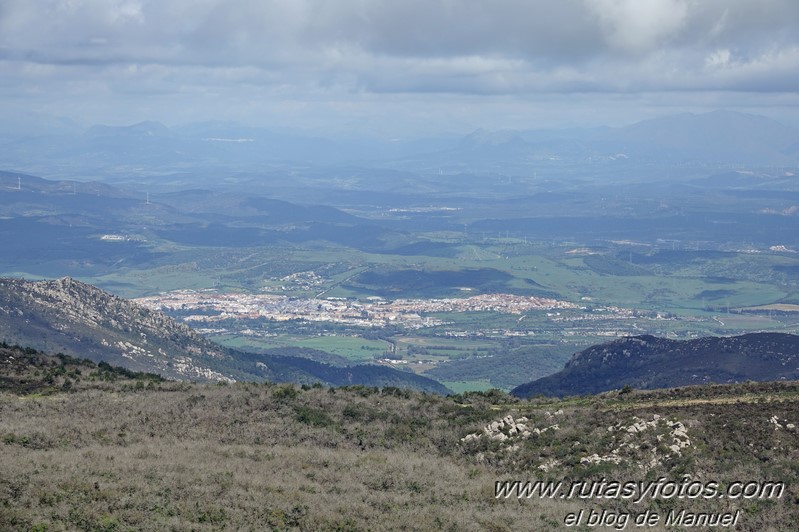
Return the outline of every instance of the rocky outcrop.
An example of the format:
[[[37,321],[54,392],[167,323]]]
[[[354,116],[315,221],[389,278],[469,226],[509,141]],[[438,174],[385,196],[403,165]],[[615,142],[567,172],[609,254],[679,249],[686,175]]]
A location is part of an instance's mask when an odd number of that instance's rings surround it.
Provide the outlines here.
[[[532,436],[537,436],[547,431],[554,430],[559,430],[559,425],[555,424],[541,428],[534,427],[528,424],[529,420],[525,417],[521,417],[514,419],[510,414],[501,419],[492,422],[485,426],[481,432],[473,433],[467,435],[460,440],[463,442],[468,442],[478,440],[482,438],[495,441],[506,442],[529,438]],[[547,413],[551,418],[551,414]]]
[[[155,372],[172,378],[201,380],[235,380],[219,367],[219,363],[229,358],[225,349],[209,341],[186,326],[159,312],[150,310],[75,279],[66,277],[57,280],[29,281],[18,279],[0,279],[0,337],[7,341],[52,352],[61,352],[72,356],[117,364],[139,371]]]
[[[624,456],[635,457],[641,468],[650,469],[660,464],[672,455],[682,456],[682,451],[692,445],[685,426],[682,422],[672,420],[654,413],[650,421],[633,416],[633,422],[627,425],[619,424],[608,427],[608,432],[614,434],[614,447],[607,455],[595,457],[585,457],[584,460],[592,462],[611,461],[619,463]],[[646,446],[646,450],[642,453],[642,442],[655,444]],[[655,435],[655,442],[651,442],[651,434]],[[641,453],[647,455],[642,461]]]
[[[605,463],[634,467],[648,471],[661,465],[671,458],[682,456],[692,445],[688,430],[683,422],[654,413],[651,418],[646,419],[635,416],[624,422],[619,422],[600,430],[608,435],[586,435],[587,440],[576,441],[569,439],[568,451],[564,451],[568,458],[556,458],[549,452],[543,453],[536,469],[545,472],[576,463],[588,467]],[[480,431],[468,434],[461,439],[461,444],[467,448],[483,450],[477,456],[479,461],[512,458],[523,448],[540,450],[554,444],[549,440],[537,440],[536,438],[550,431],[560,431],[561,425],[569,426],[569,419],[561,409],[553,413],[547,412],[535,417],[546,419],[543,425],[535,427],[529,418],[509,415],[489,423]]]

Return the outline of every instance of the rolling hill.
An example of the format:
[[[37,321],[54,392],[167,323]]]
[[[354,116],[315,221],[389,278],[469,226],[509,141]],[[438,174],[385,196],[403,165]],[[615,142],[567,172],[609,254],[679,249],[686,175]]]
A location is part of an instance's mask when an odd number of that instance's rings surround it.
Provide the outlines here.
[[[520,397],[531,397],[537,395],[558,396],[594,394],[627,386],[638,389],[653,389],[712,383],[735,383],[749,381],[799,380],[799,336],[779,333],[752,333],[733,337],[709,337],[684,341],[670,340],[647,335],[628,337],[592,347],[575,354],[560,372],[516,387],[511,393]]]

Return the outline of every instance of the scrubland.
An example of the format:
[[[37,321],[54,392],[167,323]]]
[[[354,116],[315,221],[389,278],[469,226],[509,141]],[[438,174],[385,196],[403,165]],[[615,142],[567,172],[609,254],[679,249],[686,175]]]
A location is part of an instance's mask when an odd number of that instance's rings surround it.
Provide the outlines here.
[[[645,392],[626,390],[589,397],[520,401],[498,391],[444,397],[392,388],[379,389],[357,386],[341,388],[244,383],[220,385],[164,381],[139,374],[120,374],[82,362],[54,359],[49,365],[31,366],[4,380],[4,391],[0,392],[0,529],[13,530],[561,530],[568,513],[601,508],[622,513],[650,511],[740,512],[736,530],[787,530],[799,519],[796,479],[799,475],[799,434],[796,429],[799,386],[789,383],[712,386]],[[686,477],[728,485],[735,481],[785,481],[783,497],[767,499],[645,499],[639,504],[617,498],[494,497],[496,480],[649,481],[662,477],[678,480]]]

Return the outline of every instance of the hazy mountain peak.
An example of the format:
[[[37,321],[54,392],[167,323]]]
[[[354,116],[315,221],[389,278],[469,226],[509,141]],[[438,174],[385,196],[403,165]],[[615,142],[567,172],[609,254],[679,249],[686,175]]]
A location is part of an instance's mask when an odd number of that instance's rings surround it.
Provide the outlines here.
[[[149,137],[171,138],[175,137],[175,133],[162,123],[155,121],[144,121],[138,123],[126,126],[115,126],[97,125],[93,126],[87,131],[87,135],[92,138],[111,137],[136,137],[134,138]]]
[[[720,110],[702,114],[685,113],[647,120],[615,130],[608,135],[607,140],[618,149],[623,149],[635,158],[678,162],[705,162],[733,164],[795,164],[795,157],[791,155],[792,149],[799,141],[799,131],[766,117],[727,110]]]
[[[519,132],[512,130],[499,130],[493,131],[480,128],[463,138],[461,142],[461,147],[467,148],[472,147],[492,147],[513,144],[525,144],[524,140],[521,136]]]

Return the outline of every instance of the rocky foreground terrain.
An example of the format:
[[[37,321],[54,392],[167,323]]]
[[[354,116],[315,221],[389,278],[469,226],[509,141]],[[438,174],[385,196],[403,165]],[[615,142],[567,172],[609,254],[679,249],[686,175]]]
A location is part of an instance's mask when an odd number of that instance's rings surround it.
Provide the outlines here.
[[[795,382],[710,385],[649,391],[625,390],[575,398],[521,400],[497,391],[447,397],[392,388],[301,386],[261,383],[197,384],[169,381],[65,356],[49,357],[33,350],[0,345],[0,530],[217,530],[224,529],[329,530],[562,530],[570,519],[580,519],[576,530],[598,529],[587,523],[604,515],[605,529],[637,529],[635,519],[659,519],[649,530],[701,530],[698,519],[725,520],[727,530],[791,530],[799,520],[799,413],[799,385]],[[668,486],[699,487],[708,496],[668,495]],[[527,482],[562,482],[560,490],[548,495]],[[734,496],[735,483],[752,487],[750,496]],[[614,483],[635,488],[624,497]]]

